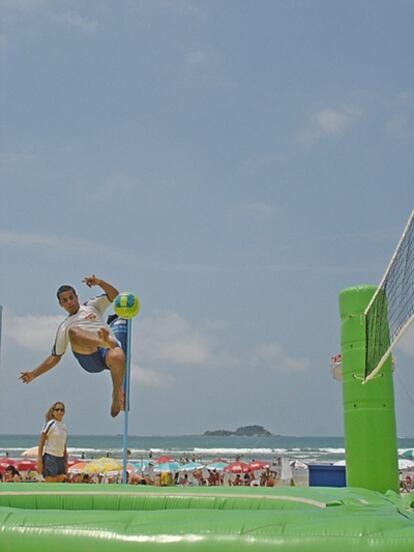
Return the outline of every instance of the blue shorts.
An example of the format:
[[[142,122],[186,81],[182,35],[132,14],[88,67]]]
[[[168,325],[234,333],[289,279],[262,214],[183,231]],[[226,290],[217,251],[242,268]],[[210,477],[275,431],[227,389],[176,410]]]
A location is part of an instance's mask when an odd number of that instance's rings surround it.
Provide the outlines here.
[[[55,456],[45,453],[42,458],[43,460],[43,468],[42,473],[44,477],[48,476],[55,477],[61,475],[65,473],[65,457],[59,457]]]
[[[108,368],[105,363],[106,355],[109,349],[99,348],[94,353],[88,354],[84,354],[73,352],[74,355],[77,359],[80,364],[87,372],[92,373],[98,373]]]

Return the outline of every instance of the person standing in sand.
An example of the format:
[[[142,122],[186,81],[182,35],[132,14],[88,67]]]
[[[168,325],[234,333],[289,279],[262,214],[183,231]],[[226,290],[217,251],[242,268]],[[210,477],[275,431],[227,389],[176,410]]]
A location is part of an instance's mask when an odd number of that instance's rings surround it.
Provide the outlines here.
[[[98,286],[105,292],[81,305],[75,290],[71,285],[61,285],[57,291],[57,296],[59,304],[68,314],[58,328],[52,352],[38,367],[31,371],[21,372],[19,379],[24,383],[28,383],[53,368],[58,364],[70,343],[74,355],[80,364],[87,372],[94,373],[109,369],[111,374],[113,386],[111,412],[112,417],[116,417],[124,406],[124,398],[122,385],[125,369],[125,355],[120,343],[113,334],[110,328],[103,320],[103,313],[119,293],[117,289],[103,280],[93,275],[84,277],[82,281],[89,287]]]
[[[37,472],[45,478],[46,482],[63,482],[67,473],[67,450],[66,446],[67,436],[67,429],[62,420],[65,413],[65,407],[63,403],[58,401],[51,406],[46,413],[45,418],[46,421],[43,427],[39,442],[38,451]]]

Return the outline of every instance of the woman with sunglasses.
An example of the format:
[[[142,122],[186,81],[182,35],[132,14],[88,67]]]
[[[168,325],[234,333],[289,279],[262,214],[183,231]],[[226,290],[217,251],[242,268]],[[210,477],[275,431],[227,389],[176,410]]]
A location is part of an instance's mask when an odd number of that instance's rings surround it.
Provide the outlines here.
[[[38,473],[44,477],[46,482],[60,482],[64,481],[67,471],[67,450],[66,446],[67,434],[67,430],[66,426],[62,421],[65,411],[64,403],[57,401],[48,410],[45,416],[46,422],[42,430],[39,443],[37,469]]]

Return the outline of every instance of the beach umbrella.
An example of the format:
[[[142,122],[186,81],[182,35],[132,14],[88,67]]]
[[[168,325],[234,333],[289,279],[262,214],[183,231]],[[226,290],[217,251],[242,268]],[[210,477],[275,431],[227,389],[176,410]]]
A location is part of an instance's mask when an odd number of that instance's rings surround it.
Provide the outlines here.
[[[183,464],[181,465],[179,471],[191,471],[198,470],[204,468],[204,464],[203,464],[199,462],[189,462],[185,464]]]
[[[21,453],[21,456],[31,458],[37,458],[38,452],[38,446],[34,446],[26,450]]]
[[[136,466],[130,463],[127,463],[126,467],[126,471],[130,474],[138,472]]]
[[[114,477],[118,475],[122,472],[122,466],[119,468],[115,469],[106,471],[105,474],[109,477]],[[128,463],[126,466],[126,471],[130,474],[136,473],[137,471],[136,467],[132,464]]]
[[[240,461],[236,461],[228,464],[224,469],[225,472],[236,474],[246,473],[250,471],[248,464]]]
[[[122,471],[122,465],[120,469],[118,469],[110,470],[106,472],[105,472],[108,477],[113,477],[119,475]],[[126,466],[126,471],[130,474],[136,473],[137,472],[137,468],[132,464],[128,463]]]
[[[70,467],[76,464],[83,463],[85,464],[87,462],[83,461],[82,462],[77,458],[69,458],[67,462],[68,466],[69,467]]]
[[[402,458],[404,459],[399,458],[401,459],[398,459],[399,470],[401,470],[410,469],[414,467],[414,461],[408,459]]]
[[[295,469],[308,469],[308,465],[297,459],[290,462],[291,467]]]
[[[222,461],[217,461],[209,464],[205,467],[209,470],[223,471],[228,465],[228,462]]]
[[[162,463],[175,462],[175,460],[173,457],[166,455],[162,456],[161,456],[155,459],[154,458],[154,462],[160,464]]]
[[[84,469],[87,463],[81,461],[68,466],[68,472],[71,474],[78,474],[83,473],[83,469]]]
[[[404,458],[409,459],[414,458],[414,449],[409,449],[400,455]]]
[[[266,462],[258,460],[253,460],[248,464],[249,470],[250,471],[262,470],[270,467],[270,464]]]
[[[149,467],[152,463],[152,461],[146,459],[142,459],[133,463],[134,467],[138,470],[143,471]]]
[[[0,466],[2,466],[6,467],[10,465],[16,465],[14,464],[18,461],[17,460],[9,458],[4,458],[0,460]]]
[[[209,470],[223,471],[225,467],[227,467],[229,464],[230,463],[224,460],[217,459],[209,463],[206,467]]]
[[[15,462],[17,461],[11,459],[8,459],[0,461],[0,473],[4,473],[8,466],[13,465],[11,466],[15,466]]]
[[[36,470],[37,468],[37,461],[33,459],[24,459],[26,460],[22,460],[16,461],[14,465],[16,469],[20,472],[21,471],[29,471]]]
[[[154,465],[154,472],[160,473],[163,472],[168,472],[168,473],[181,471],[180,470],[181,466],[182,465],[175,461],[169,461],[171,462],[166,462]]]
[[[96,459],[90,462],[84,467],[83,472],[84,473],[92,474],[97,473],[105,473],[109,471],[114,471],[122,469],[122,464],[120,461],[105,457],[101,457],[103,458]]]

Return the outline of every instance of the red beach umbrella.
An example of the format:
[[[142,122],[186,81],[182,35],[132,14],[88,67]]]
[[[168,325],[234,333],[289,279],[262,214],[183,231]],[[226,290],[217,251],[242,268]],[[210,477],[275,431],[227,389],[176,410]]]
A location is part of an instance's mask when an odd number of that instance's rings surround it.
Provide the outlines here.
[[[80,463],[80,460],[77,458],[69,458],[67,463],[68,467],[68,468],[76,464]]]
[[[69,467],[69,463],[68,466],[68,472],[72,474],[78,474],[82,473],[84,468],[87,464],[87,463],[83,461],[79,461],[74,463],[72,463]]]
[[[270,464],[263,461],[257,460],[253,460],[248,464],[249,470],[250,471],[254,471],[269,468],[270,466]]]
[[[173,457],[165,455],[166,456],[161,456],[154,460],[155,463],[163,463],[172,462],[176,460]]]
[[[25,460],[20,460],[15,462],[14,465],[16,469],[20,472],[21,471],[26,472],[24,471],[29,471],[36,470],[37,468],[37,461],[33,459],[23,459]]]
[[[250,472],[249,465],[243,462],[239,461],[234,461],[236,462],[232,462],[225,467],[223,471],[232,473],[236,474],[245,473]]]
[[[0,462],[0,473],[4,473],[6,470],[9,465],[15,466],[16,462],[16,460],[9,459],[5,459],[1,461]]]

